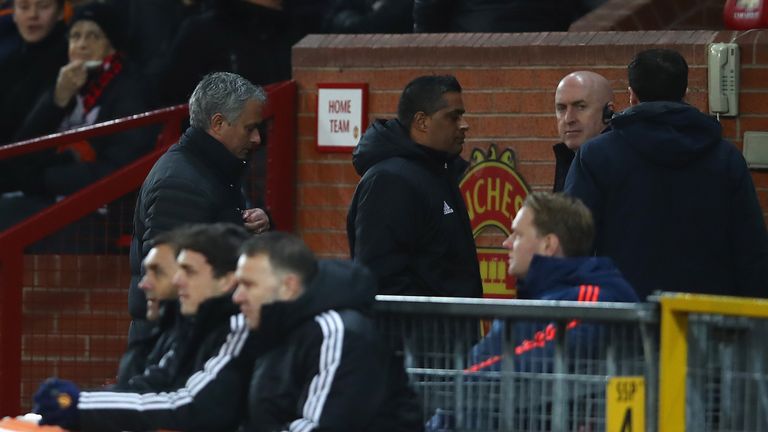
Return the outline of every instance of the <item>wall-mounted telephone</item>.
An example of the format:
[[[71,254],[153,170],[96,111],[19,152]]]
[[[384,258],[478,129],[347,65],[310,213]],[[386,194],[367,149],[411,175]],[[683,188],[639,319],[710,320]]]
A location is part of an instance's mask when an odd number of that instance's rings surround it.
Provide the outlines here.
[[[709,46],[708,61],[708,75],[709,109],[711,113],[726,116],[736,116],[738,112],[739,68],[739,46],[734,43],[716,43]]]

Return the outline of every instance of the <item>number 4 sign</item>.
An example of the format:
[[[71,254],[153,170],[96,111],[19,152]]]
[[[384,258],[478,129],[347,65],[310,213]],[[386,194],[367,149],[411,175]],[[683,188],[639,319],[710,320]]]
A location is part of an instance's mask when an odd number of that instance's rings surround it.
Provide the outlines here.
[[[632,376],[630,377],[613,377],[609,379],[606,389],[606,432],[645,432],[645,394],[644,377],[638,376]]]

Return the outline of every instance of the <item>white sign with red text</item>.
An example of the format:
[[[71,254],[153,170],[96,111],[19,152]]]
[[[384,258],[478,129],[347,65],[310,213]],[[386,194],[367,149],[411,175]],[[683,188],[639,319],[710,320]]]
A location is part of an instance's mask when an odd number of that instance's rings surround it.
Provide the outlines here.
[[[351,150],[355,147],[363,133],[366,107],[364,105],[366,101],[365,88],[320,88],[318,90],[317,137],[319,150],[340,151]]]

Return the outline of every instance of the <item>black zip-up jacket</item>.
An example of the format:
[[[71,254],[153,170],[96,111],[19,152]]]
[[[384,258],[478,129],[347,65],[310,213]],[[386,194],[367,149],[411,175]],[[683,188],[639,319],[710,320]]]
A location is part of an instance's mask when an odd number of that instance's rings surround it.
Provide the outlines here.
[[[362,177],[355,192],[347,218],[347,232],[351,255],[354,260],[368,266],[378,279],[379,294],[478,297],[482,296],[482,285],[475,245],[468,214],[458,186],[459,180],[468,164],[458,156],[453,157],[414,143],[403,126],[396,120],[378,120],[370,126],[353,153],[353,165]]]
[[[202,302],[195,317],[180,322],[172,349],[159,365],[148,368],[143,376],[131,379],[131,386],[145,388],[137,392],[104,391],[82,392],[78,404],[80,430],[85,431],[141,431],[161,429],[192,431],[224,431],[236,429],[244,415],[247,396],[247,379],[253,367],[252,351],[246,342],[249,333],[243,316],[237,313],[229,294]]]
[[[642,300],[656,289],[661,290],[766,297],[768,292],[768,235],[751,176],[743,157],[735,146],[721,138],[721,125],[713,118],[684,103],[664,102],[645,102],[637,105],[612,118],[612,130],[585,143],[578,151],[566,179],[565,192],[582,200],[593,212],[596,229],[595,254],[611,257]]]
[[[119,365],[117,379],[114,389],[125,390],[138,390],[140,389],[131,387],[130,383],[132,378],[143,375],[147,367],[159,364],[165,355],[172,350],[175,339],[177,324],[177,318],[180,319],[178,300],[161,301],[160,314],[156,325],[148,336],[136,339],[129,344],[126,352],[122,357]]]
[[[181,138],[179,143],[172,146],[156,163],[145,180],[137,198],[134,219],[134,233],[130,249],[131,282],[129,290],[129,309],[134,321],[145,322],[146,310],[146,299],[138,284],[143,274],[141,262],[151,248],[151,240],[158,234],[186,224],[199,223],[230,222],[243,226],[241,212],[245,207],[245,198],[241,191],[241,180],[247,163],[237,158],[218,141],[201,129],[190,127]],[[131,336],[142,336],[140,332]]]
[[[278,302],[262,307],[258,332],[261,355],[257,356],[249,393],[249,417],[242,431],[418,431],[423,429],[420,412],[415,396],[407,386],[402,362],[397,362],[375,327],[375,322],[369,315],[375,292],[375,281],[367,270],[350,262],[321,261],[317,272],[299,299],[291,302]]]

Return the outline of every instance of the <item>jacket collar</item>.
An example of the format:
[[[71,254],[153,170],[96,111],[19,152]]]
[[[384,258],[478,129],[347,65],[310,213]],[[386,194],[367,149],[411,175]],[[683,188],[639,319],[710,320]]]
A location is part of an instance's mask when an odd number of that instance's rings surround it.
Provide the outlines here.
[[[240,180],[247,165],[247,161],[241,160],[232,154],[223,144],[201,129],[194,127],[189,127],[183,136],[180,142],[180,146],[188,148],[192,152],[212,170],[223,181],[230,184],[239,184]]]

